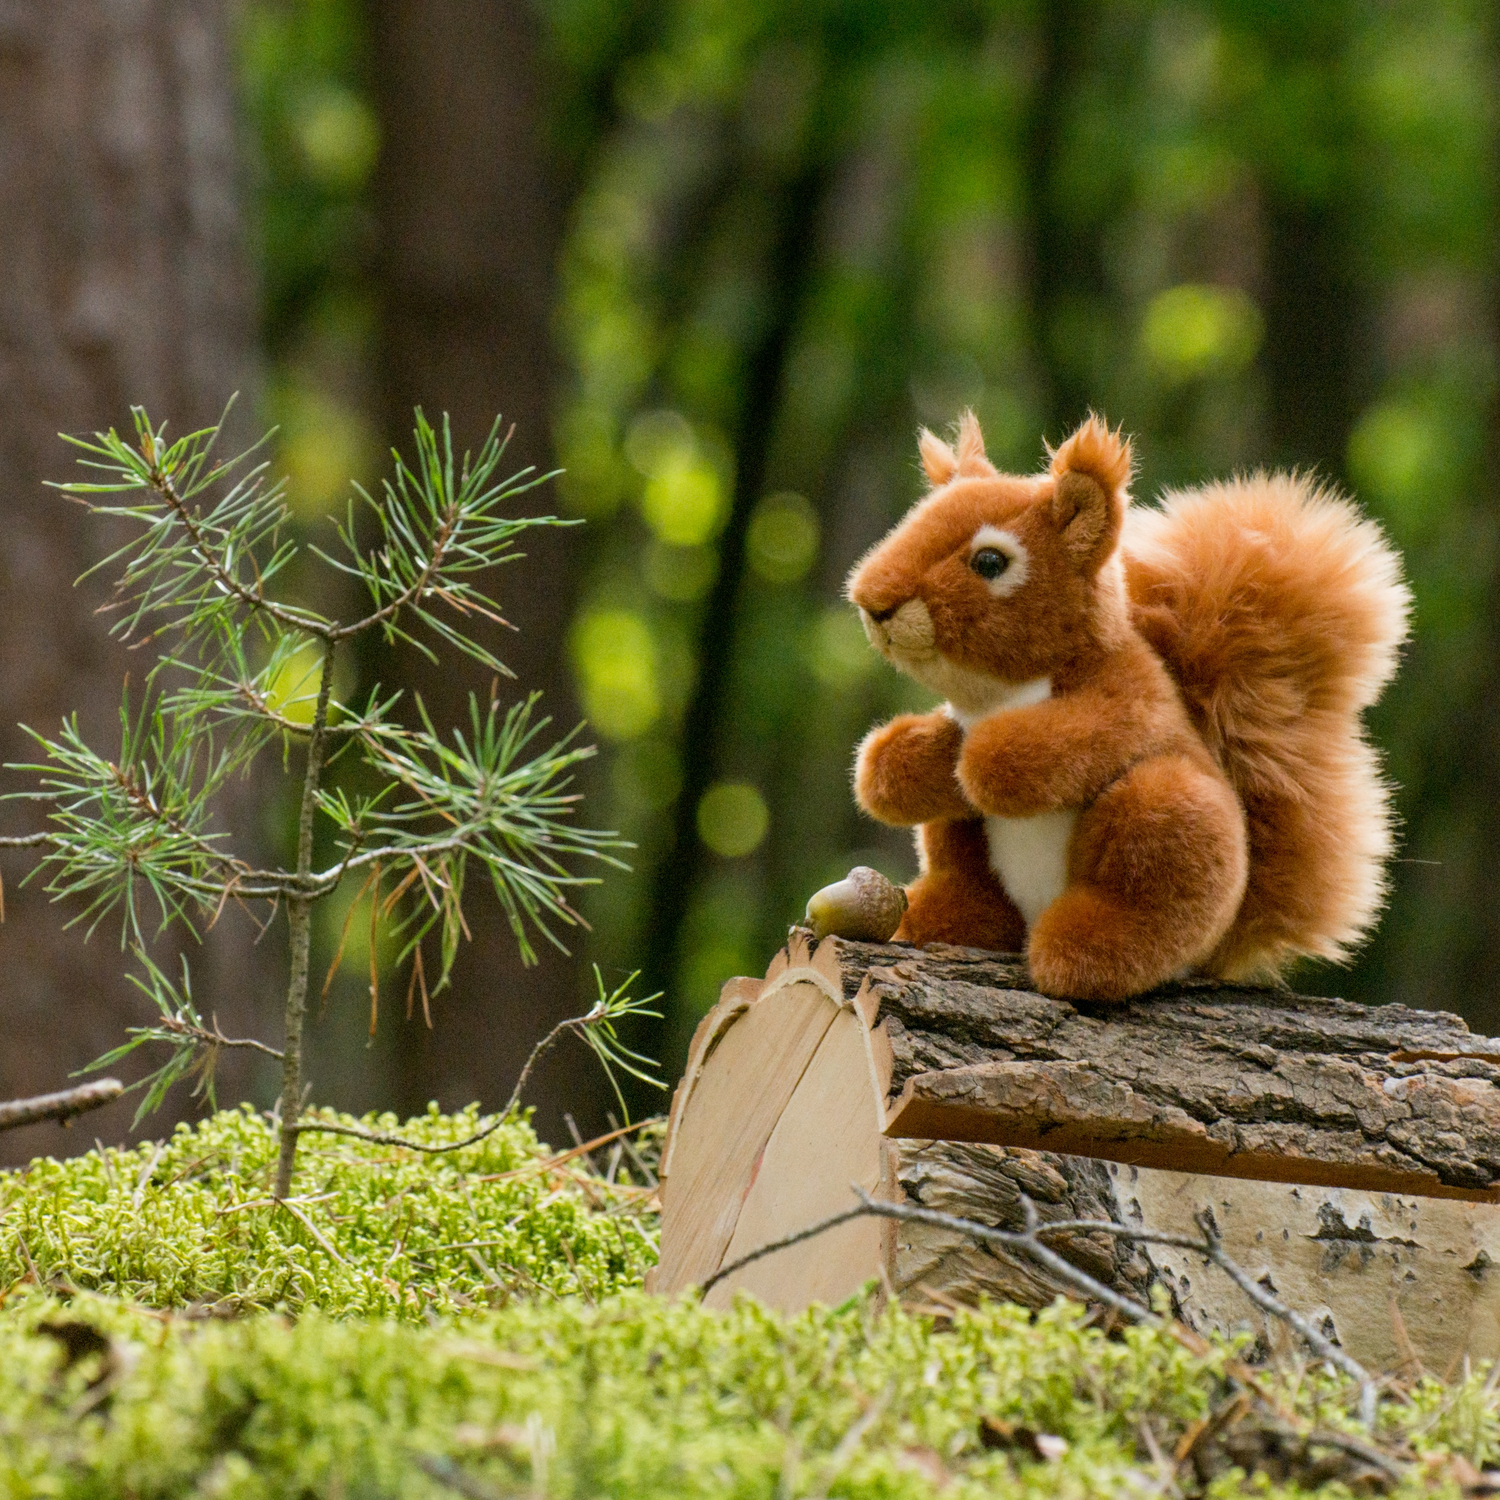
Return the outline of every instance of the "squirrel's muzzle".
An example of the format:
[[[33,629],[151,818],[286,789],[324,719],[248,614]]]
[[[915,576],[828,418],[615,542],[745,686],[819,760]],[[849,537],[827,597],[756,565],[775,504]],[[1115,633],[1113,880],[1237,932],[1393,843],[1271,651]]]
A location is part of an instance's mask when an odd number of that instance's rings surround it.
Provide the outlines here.
[[[922,599],[913,598],[894,608],[877,613],[860,607],[861,622],[870,641],[883,653],[894,652],[910,656],[928,655],[935,646],[935,631],[930,613]]]

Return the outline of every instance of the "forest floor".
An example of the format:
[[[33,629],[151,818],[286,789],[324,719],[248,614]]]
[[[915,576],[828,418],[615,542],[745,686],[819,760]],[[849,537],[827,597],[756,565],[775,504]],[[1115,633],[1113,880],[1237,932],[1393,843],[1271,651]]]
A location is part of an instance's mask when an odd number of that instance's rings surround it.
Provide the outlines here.
[[[278,1207],[266,1196],[277,1145],[270,1122],[248,1110],[224,1111],[158,1145],[102,1150],[0,1176],[0,1496],[611,1496],[895,1497],[1495,1493],[1482,1471],[1500,1460],[1500,1378],[1481,1368],[1448,1386],[1426,1378],[1386,1386],[1374,1434],[1358,1428],[1354,1387],[1306,1361],[1259,1369],[1248,1386],[1231,1347],[1196,1355],[1164,1328],[1107,1329],[1083,1307],[1062,1302],[1038,1314],[1000,1304],[939,1318],[883,1304],[875,1288],[839,1307],[782,1318],[745,1297],[722,1313],[641,1290],[657,1244],[649,1145],[553,1153],[519,1120],[465,1149],[438,1156],[331,1135],[304,1136],[294,1197]],[[439,1145],[472,1134],[475,1116],[430,1114],[401,1127],[409,1138]]]

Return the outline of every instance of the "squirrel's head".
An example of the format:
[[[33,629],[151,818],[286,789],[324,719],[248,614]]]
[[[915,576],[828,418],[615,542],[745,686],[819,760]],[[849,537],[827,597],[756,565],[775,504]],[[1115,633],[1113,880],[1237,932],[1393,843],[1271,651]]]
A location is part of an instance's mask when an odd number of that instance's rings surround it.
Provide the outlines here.
[[[974,414],[963,415],[956,450],[923,429],[919,449],[932,490],[853,570],[847,588],[871,641],[897,667],[950,700],[957,711],[978,715],[1000,704],[1016,685],[1053,676],[1128,628],[1122,571],[1116,561],[1132,463],[1129,443],[1093,414],[1051,456],[1047,473],[1026,477],[1002,475],[989,463]]]

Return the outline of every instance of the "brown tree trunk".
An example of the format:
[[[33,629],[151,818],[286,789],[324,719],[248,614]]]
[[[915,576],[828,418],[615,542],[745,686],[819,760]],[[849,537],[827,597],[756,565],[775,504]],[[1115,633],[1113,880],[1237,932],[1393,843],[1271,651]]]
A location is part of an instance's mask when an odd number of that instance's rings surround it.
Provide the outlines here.
[[[1024,161],[1031,353],[1048,438],[1057,443],[1099,401],[1085,353],[1077,348],[1076,327],[1103,303],[1106,289],[1099,224],[1068,209],[1061,169],[1066,132],[1072,127],[1077,93],[1089,67],[1088,52],[1101,20],[1096,0],[1054,0],[1036,11],[1036,70],[1026,126]]]
[[[563,199],[547,151],[541,39],[535,11],[521,0],[380,0],[371,10],[384,147],[378,197],[382,247],[381,419],[389,441],[408,450],[415,404],[434,418],[450,412],[457,445],[476,448],[498,412],[516,426],[505,467],[550,466],[551,399],[555,365],[549,328]],[[417,1109],[433,1098],[448,1106],[503,1100],[535,1040],[581,1005],[579,963],[542,944],[539,967],[523,970],[503,915],[487,890],[476,889],[467,909],[473,937],[460,954],[451,993],[435,1004],[430,1032],[417,1015],[396,1041],[396,1107]],[[541,689],[554,737],[577,722],[563,647],[582,542],[577,532],[538,531],[525,538],[526,559],[501,573],[495,587],[505,614],[520,632],[496,632],[491,645],[517,676],[500,687],[504,701]],[[438,725],[468,725],[467,694],[489,694],[488,674],[468,666],[434,668],[408,650],[375,665],[381,681],[421,694]],[[603,1111],[602,1080],[588,1055],[563,1048],[548,1062],[528,1101],[539,1105],[541,1129],[555,1140],[563,1135],[562,1112],[596,1121]],[[522,501],[535,512],[556,512],[559,492],[546,485]],[[577,932],[561,934],[577,954]]]
[[[1491,556],[1491,573],[1481,631],[1472,650],[1480,666],[1467,686],[1466,700],[1441,755],[1432,754],[1430,802],[1465,810],[1474,830],[1458,843],[1463,853],[1440,871],[1443,883],[1423,887],[1463,916],[1454,926],[1455,941],[1402,957],[1407,989],[1435,994],[1435,1003],[1454,1004],[1475,1024],[1500,1031],[1500,906],[1494,898],[1500,869],[1500,664],[1500,565]],[[1492,363],[1500,357],[1500,157],[1492,144],[1490,260],[1487,270],[1485,327]],[[1490,515],[1500,508],[1500,387],[1491,379],[1485,413],[1480,496]],[[1487,49],[1492,68],[1500,68],[1500,14],[1489,12]],[[1421,654],[1406,670],[1420,669]]]
[[[106,748],[117,735],[121,677],[143,664],[107,642],[107,621],[92,613],[107,592],[102,578],[71,586],[107,550],[108,532],[41,485],[68,473],[74,460],[56,434],[129,424],[129,404],[142,404],[180,433],[214,420],[232,391],[252,395],[253,295],[242,244],[226,10],[221,0],[25,0],[0,9],[0,508],[5,540],[0,555],[0,757],[9,762],[33,758],[17,719],[49,733],[74,709],[91,742]],[[125,964],[108,923],[88,946],[37,885],[16,889],[31,856],[6,855],[6,924],[0,934],[1,1097],[43,1092],[120,1040],[127,1021],[143,1019],[143,1002],[123,978]],[[250,1024],[241,967],[217,958],[218,941],[195,955],[195,990],[228,1024]],[[106,1108],[71,1140],[41,1125],[6,1135],[0,1161],[87,1145],[87,1134],[119,1138],[129,1126],[130,1105]],[[237,1066],[226,1069],[220,1085],[234,1097],[248,1089],[248,1078]],[[2,816],[7,832],[29,826],[30,811],[7,803]],[[4,790],[22,789],[26,779],[11,771]]]

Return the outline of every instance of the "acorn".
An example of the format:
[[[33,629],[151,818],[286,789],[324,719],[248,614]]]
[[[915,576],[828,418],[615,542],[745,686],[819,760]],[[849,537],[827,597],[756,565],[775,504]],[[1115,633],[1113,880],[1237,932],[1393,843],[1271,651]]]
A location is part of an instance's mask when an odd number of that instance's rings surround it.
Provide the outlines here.
[[[818,939],[831,935],[862,941],[888,942],[896,931],[907,908],[906,892],[871,867],[857,866],[844,879],[824,887],[811,897],[806,907],[806,924]]]

